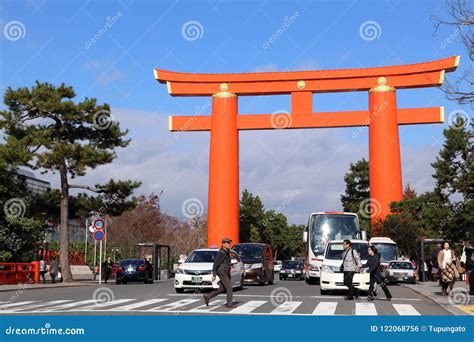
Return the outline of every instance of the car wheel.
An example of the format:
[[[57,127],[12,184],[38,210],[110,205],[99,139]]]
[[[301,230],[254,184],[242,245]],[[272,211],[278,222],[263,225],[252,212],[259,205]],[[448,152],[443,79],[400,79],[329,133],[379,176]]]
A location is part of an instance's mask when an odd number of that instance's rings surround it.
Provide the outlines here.
[[[327,295],[328,293],[328,291],[326,290],[320,289],[320,295]]]
[[[175,288],[175,292],[178,293],[184,293],[184,289],[182,288]]]
[[[118,280],[117,279],[115,283],[117,284],[115,285],[119,285],[122,283]]]
[[[121,282],[125,285],[127,284],[127,281],[125,281]]]

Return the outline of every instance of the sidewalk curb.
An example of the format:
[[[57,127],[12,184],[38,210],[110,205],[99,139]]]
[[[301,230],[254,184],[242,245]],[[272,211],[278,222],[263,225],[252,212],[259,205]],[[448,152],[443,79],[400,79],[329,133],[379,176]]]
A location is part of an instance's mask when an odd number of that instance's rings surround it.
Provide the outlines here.
[[[44,286],[44,284],[38,284],[42,286],[33,286],[37,284],[33,284],[29,286],[22,287],[25,285],[23,284],[17,284],[17,287],[7,288],[1,288],[4,286],[13,286],[11,285],[0,285],[0,293],[4,292],[15,291],[39,290],[48,289],[67,288],[71,287],[94,286],[106,286],[111,285],[116,286],[115,281],[108,284],[103,283],[99,284],[98,282],[90,281],[80,281],[82,282],[69,283],[66,285],[59,285],[54,286],[50,285]],[[172,279],[167,279],[165,280],[155,280],[153,284],[158,284],[164,282],[170,281]]]
[[[67,285],[53,286],[33,286],[34,284],[31,286],[24,286],[24,284],[17,284],[17,288],[2,288],[2,286],[11,286],[9,285],[4,285],[0,286],[0,292],[19,291],[35,290],[64,288],[75,287],[88,286],[93,285],[95,284],[85,283],[71,283]]]
[[[469,316],[469,315],[465,313],[465,312],[450,305],[446,305],[446,304],[441,302],[435,297],[430,296],[415,287],[416,285],[412,287],[405,284],[398,284],[401,286],[408,288],[429,299],[433,301],[440,306],[454,315],[459,316]]]

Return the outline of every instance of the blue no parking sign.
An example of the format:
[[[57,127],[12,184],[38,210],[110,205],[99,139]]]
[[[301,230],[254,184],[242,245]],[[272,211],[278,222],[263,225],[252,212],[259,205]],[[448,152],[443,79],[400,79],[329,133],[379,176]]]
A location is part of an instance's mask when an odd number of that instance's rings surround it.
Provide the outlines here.
[[[102,241],[104,239],[104,235],[105,235],[103,231],[102,230],[98,230],[94,232],[93,236],[94,240],[98,241]]]

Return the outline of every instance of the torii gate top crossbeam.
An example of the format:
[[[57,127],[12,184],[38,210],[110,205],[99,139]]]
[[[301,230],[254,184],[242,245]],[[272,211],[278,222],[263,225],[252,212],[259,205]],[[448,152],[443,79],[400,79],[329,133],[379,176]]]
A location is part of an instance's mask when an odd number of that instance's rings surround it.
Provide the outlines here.
[[[331,92],[354,91],[367,91],[378,85],[378,79],[383,76],[389,85],[398,89],[437,86],[442,84],[445,72],[454,71],[459,64],[459,56],[453,56],[447,58],[421,63],[382,67],[327,70],[276,72],[250,73],[206,74],[171,72],[166,70],[154,69],[155,77],[160,83],[167,83],[169,94],[173,96],[210,96],[221,91],[228,91],[238,95],[256,95],[289,94],[293,92]]]

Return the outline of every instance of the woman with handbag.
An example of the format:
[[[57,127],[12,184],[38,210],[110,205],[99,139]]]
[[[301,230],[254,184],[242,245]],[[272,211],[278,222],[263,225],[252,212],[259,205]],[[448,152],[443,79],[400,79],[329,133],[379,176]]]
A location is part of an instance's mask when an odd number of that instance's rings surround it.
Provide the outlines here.
[[[445,241],[442,245],[442,249],[438,255],[438,260],[440,276],[440,280],[442,289],[441,295],[445,296],[450,294],[456,280],[459,276],[456,264],[456,257],[454,252],[451,248],[449,241]],[[449,291],[447,290],[449,286]]]
[[[377,250],[375,246],[368,246],[368,255],[367,262],[360,267],[364,268],[369,267],[368,271],[370,274],[370,283],[369,287],[367,301],[374,301],[373,295],[374,297],[373,290],[374,292],[375,283],[379,284],[383,291],[388,301],[391,301],[392,296],[388,288],[380,271],[380,255]]]

